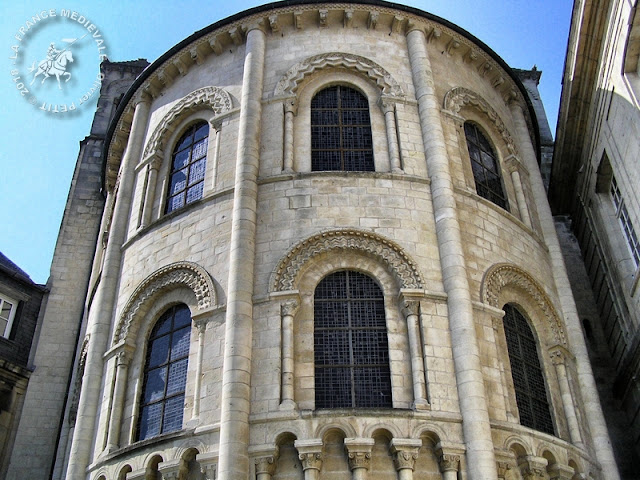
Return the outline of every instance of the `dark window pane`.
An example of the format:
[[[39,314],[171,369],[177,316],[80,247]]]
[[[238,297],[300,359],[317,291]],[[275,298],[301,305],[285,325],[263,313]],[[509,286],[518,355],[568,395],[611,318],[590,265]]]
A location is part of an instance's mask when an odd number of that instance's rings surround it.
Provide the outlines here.
[[[359,272],[339,271],[324,278],[317,286],[314,297],[314,354],[316,370],[315,384],[317,408],[359,407],[392,407],[387,332],[382,291],[372,278]]]
[[[141,400],[140,416],[138,420],[138,439],[143,439],[182,428],[182,413],[184,406],[184,396],[188,367],[188,358],[190,342],[191,322],[189,310],[185,305],[177,305],[169,309],[160,317],[151,333],[147,348],[147,360],[145,365],[143,390]],[[155,364],[161,365],[154,369]]]
[[[203,181],[206,169],[206,158],[209,127],[207,122],[199,122],[188,129],[178,142],[173,152],[172,170],[170,174],[170,181],[166,209],[167,213],[177,209],[202,198],[204,185]],[[187,189],[187,185],[191,186],[186,192],[182,193]]]
[[[177,331],[173,333],[172,337],[171,356],[171,360],[173,361],[188,355],[190,343],[190,331],[192,327],[188,326]]]
[[[166,376],[166,367],[161,367],[154,369],[147,372],[145,380],[145,393],[143,399],[145,404],[155,402],[163,398],[165,394]]]
[[[166,396],[171,396],[177,393],[184,393],[186,383],[188,359],[186,357],[185,359],[172,363],[169,367],[168,383],[167,386]]]
[[[163,404],[153,404],[142,409],[141,413],[139,431],[139,439],[141,440],[159,435],[161,433],[162,411]]]
[[[467,122],[464,125],[465,133],[477,194],[482,197],[487,199],[508,211],[508,202],[503,189],[497,158],[491,145],[475,124]]]
[[[182,424],[184,407],[184,395],[181,395],[167,399],[164,410],[164,415],[162,427],[162,433],[165,433],[179,430],[182,428]]]
[[[546,389],[543,375],[539,360],[535,338],[525,318],[516,307],[508,304],[503,307],[505,314],[503,322],[516,398],[521,424],[528,427],[553,435],[554,431],[549,405],[547,399]]]
[[[312,171],[374,171],[373,152],[373,146],[368,105],[366,97],[356,90],[341,86],[326,88],[319,92],[312,101],[311,118],[311,125]]]
[[[188,189],[186,193],[186,203],[188,204],[196,201],[202,198],[203,189],[204,185],[203,182],[201,182]]]
[[[152,368],[165,363],[168,361],[169,346],[170,338],[169,334],[152,341],[149,351],[148,364],[148,368]]]

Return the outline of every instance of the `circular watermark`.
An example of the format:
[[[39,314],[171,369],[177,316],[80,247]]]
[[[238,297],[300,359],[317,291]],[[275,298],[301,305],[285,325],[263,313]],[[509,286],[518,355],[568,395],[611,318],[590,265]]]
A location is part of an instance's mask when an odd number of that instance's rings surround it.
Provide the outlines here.
[[[29,103],[39,110],[49,114],[59,115],[70,114],[99,94],[100,87],[103,77],[99,67],[101,62],[106,59],[107,45],[101,30],[89,18],[74,10],[62,9],[51,9],[40,11],[26,20],[15,32],[10,50],[10,75],[17,92]]]

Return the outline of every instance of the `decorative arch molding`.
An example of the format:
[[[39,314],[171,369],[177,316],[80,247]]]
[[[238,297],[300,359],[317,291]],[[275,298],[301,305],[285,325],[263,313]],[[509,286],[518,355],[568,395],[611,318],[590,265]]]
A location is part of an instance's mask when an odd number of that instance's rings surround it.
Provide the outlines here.
[[[492,122],[504,141],[510,154],[516,156],[518,155],[516,144],[498,113],[489,104],[486,100],[476,93],[468,89],[461,87],[455,87],[447,92],[444,98],[444,109],[457,115],[463,107],[469,106],[481,112]]]
[[[383,95],[390,97],[404,97],[405,93],[400,85],[387,70],[378,64],[362,56],[339,52],[330,52],[310,57],[295,65],[283,76],[276,86],[275,96],[295,96],[300,85],[304,79],[317,71],[330,68],[340,68],[356,72],[364,75],[373,81],[380,89]]]
[[[193,291],[195,296],[198,310],[205,310],[218,304],[213,281],[209,274],[200,266],[191,262],[178,262],[163,267],[145,279],[139,287],[134,291],[125,307],[116,327],[113,339],[113,345],[126,340],[137,315],[141,308],[148,305],[166,291],[178,287],[185,287]]]
[[[214,114],[219,115],[230,111],[233,107],[233,103],[231,95],[223,89],[213,86],[209,86],[194,91],[183,98],[176,104],[172,107],[157,126],[151,136],[144,151],[143,158],[145,158],[157,151],[162,151],[164,146],[163,141],[165,141],[179,124],[179,119],[190,113],[201,110],[212,110]]]
[[[416,265],[403,250],[400,246],[376,233],[354,229],[340,229],[320,233],[300,242],[290,249],[279,263],[272,277],[272,291],[286,291],[293,290],[298,276],[304,264],[314,257],[330,251],[356,251],[375,258],[385,264],[396,279],[401,289],[424,289],[425,284]]]
[[[513,265],[507,264],[498,264],[491,267],[486,273],[483,280],[481,288],[481,298],[484,303],[499,309],[502,307],[499,303],[499,294],[506,286],[513,286],[526,292],[541,310],[550,329],[554,336],[556,343],[566,346],[567,344],[565,332],[559,317],[548,296],[533,277],[521,269]]]

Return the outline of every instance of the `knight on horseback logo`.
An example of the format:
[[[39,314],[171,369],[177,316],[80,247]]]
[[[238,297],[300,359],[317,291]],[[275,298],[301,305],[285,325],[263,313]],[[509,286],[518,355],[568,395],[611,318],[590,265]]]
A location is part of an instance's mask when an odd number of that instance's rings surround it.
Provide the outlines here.
[[[54,42],[51,42],[47,51],[46,58],[39,62],[34,61],[32,65],[29,69],[29,73],[33,73],[33,77],[30,86],[34,83],[37,77],[44,75],[40,83],[42,84],[49,78],[55,76],[57,80],[59,89],[63,89],[59,77],[63,77],[67,83],[72,77],[71,72],[67,72],[68,64],[74,61],[70,46],[83,39],[86,35],[78,39],[63,39],[64,42],[69,44],[63,49],[57,49]]]

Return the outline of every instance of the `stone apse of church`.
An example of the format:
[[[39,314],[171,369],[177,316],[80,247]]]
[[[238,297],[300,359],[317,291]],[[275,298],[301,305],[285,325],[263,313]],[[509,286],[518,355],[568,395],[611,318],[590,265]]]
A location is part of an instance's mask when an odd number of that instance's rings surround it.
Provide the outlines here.
[[[537,124],[525,90],[515,74],[496,54],[462,30],[424,12],[375,1],[367,4],[302,2],[260,7],[219,22],[183,41],[147,68],[124,96],[105,139],[104,189],[107,193],[89,282],[84,337],[80,342],[71,393],[54,471],[58,478],[102,480],[161,478],[280,479],[373,479],[618,478],[538,165]]]

